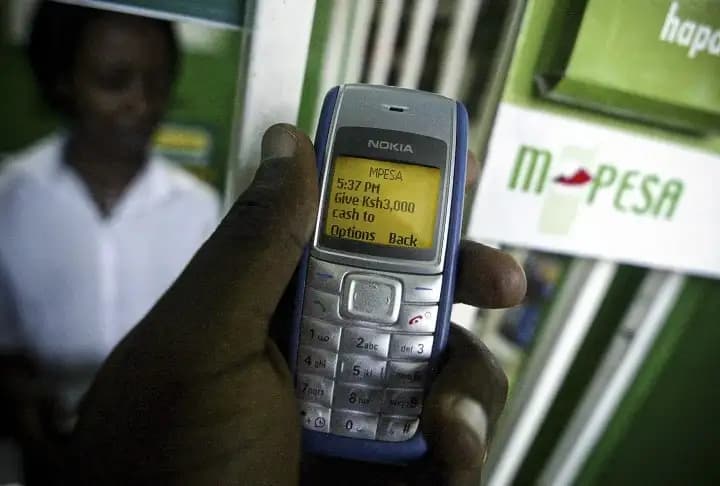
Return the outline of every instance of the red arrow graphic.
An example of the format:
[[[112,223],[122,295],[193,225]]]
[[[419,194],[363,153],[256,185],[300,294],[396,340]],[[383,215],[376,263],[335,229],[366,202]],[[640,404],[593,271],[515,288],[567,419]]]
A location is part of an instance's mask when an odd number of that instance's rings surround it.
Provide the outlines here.
[[[592,180],[592,176],[583,168],[580,168],[570,177],[562,175],[559,176],[554,179],[554,182],[565,185],[575,186],[579,185],[583,185],[588,183]]]

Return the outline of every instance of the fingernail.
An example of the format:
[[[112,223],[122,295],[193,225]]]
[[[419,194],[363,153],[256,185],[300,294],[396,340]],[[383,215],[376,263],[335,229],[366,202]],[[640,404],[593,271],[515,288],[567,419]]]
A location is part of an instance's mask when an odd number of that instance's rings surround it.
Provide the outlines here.
[[[282,158],[286,158],[294,156],[297,148],[297,140],[293,130],[287,126],[282,124],[278,124],[271,127],[266,131],[263,137],[261,147],[261,156],[263,160]]]
[[[467,397],[459,397],[452,406],[452,412],[454,417],[465,423],[469,431],[473,433],[480,444],[485,448],[487,436],[488,422],[487,416],[481,404],[474,400]]]

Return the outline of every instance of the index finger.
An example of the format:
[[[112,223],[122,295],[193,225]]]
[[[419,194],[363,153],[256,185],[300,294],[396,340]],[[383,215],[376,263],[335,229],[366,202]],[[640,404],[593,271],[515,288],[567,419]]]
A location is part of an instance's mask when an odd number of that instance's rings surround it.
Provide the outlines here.
[[[465,240],[461,243],[458,273],[456,280],[455,301],[478,307],[493,308],[502,308],[515,306],[522,302],[526,293],[526,278],[523,268],[507,253],[476,242]]]

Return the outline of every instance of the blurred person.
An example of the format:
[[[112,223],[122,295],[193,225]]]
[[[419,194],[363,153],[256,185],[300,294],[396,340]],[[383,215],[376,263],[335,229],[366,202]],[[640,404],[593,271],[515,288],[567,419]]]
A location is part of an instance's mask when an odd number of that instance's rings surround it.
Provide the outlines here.
[[[56,445],[70,432],[75,405],[96,369],[112,349],[162,295],[216,225],[220,201],[211,188],[150,152],[151,138],[166,109],[179,68],[179,47],[171,24],[163,21],[43,1],[35,13],[28,48],[29,60],[43,98],[63,117],[65,129],[41,140],[11,159],[0,173],[0,386],[11,429],[22,445],[28,464],[28,482],[50,484],[48,477],[32,475],[46,469],[50,473]]]

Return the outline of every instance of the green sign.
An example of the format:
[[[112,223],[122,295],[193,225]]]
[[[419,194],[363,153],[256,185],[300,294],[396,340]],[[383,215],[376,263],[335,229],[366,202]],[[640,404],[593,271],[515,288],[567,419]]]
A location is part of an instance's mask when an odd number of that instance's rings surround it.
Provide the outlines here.
[[[563,66],[556,66],[557,72],[541,72],[536,80],[542,94],[553,99],[651,123],[704,133],[720,131],[720,0],[588,0],[579,26],[575,26],[577,35]]]

